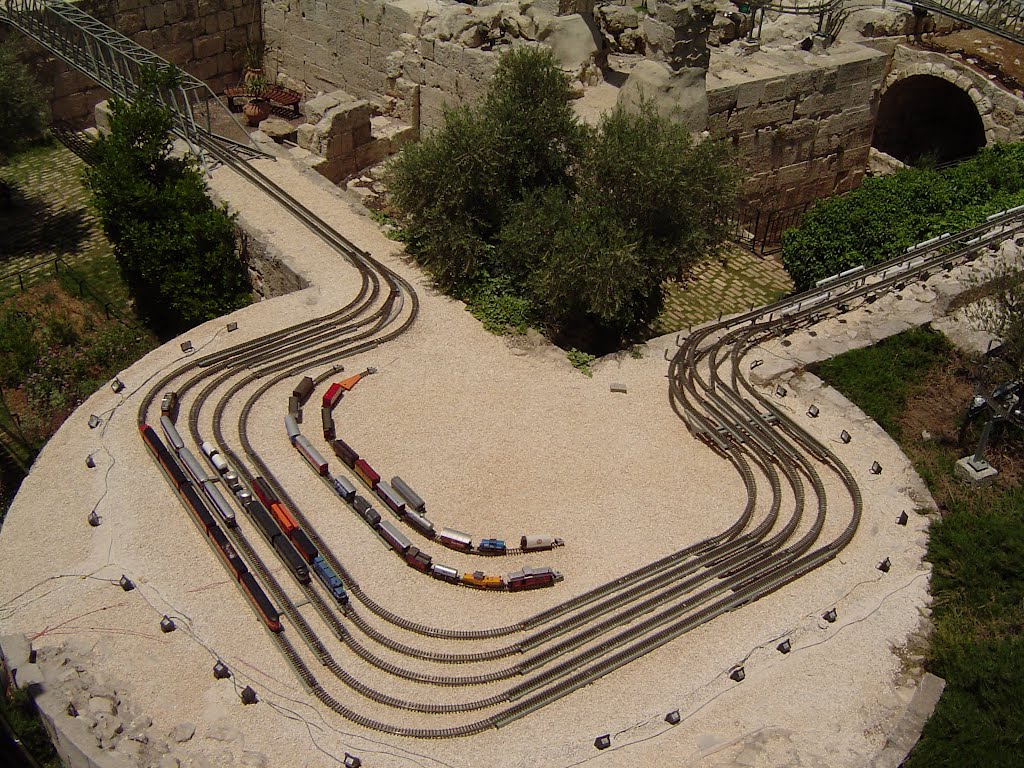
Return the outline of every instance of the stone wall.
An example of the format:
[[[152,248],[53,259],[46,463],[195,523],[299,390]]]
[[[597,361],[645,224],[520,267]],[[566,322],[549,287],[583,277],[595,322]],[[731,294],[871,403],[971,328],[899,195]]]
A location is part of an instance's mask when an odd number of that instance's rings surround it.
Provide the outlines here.
[[[561,66],[581,79],[596,78],[594,67],[603,46],[591,14],[554,16],[552,4],[537,3],[523,10],[519,4],[506,2],[477,7],[447,0],[347,0],[335,3],[266,0],[264,7],[264,31],[271,49],[271,67],[287,77],[289,85],[325,92],[342,90],[374,104],[379,111],[401,118],[417,129],[431,130],[441,125],[443,106],[472,103],[483,95],[496,67],[500,52],[513,45],[543,42],[552,49]]]
[[[81,0],[77,6],[147,48],[205,81],[218,93],[227,85],[235,84],[240,78],[243,50],[247,42],[261,39],[260,0],[167,0],[160,2],[141,0]],[[29,50],[39,81],[52,86],[51,109],[54,119],[80,124],[88,122],[94,105],[109,96],[89,78],[79,73],[36,44],[30,43]]]
[[[882,82],[887,70],[888,57],[883,53],[856,45],[836,46],[823,56],[799,55],[755,56],[749,65],[707,75],[707,95],[709,106],[708,129],[713,138],[729,140],[736,149],[738,161],[748,174],[744,195],[750,203],[773,211],[848,191],[860,185],[866,170]]]

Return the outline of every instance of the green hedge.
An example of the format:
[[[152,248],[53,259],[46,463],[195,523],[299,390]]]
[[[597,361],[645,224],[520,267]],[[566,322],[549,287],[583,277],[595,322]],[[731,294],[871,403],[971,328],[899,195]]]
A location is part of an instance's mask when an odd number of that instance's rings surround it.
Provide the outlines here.
[[[1024,203],[1024,144],[1003,144],[982,150],[977,156],[956,166],[941,170],[909,169],[894,175],[866,180],[862,187],[846,196],[822,202],[804,216],[800,226],[783,235],[783,263],[799,290],[808,289],[818,280],[859,265],[870,266],[896,256],[914,244],[946,232],[956,232],[982,222],[987,215]]]

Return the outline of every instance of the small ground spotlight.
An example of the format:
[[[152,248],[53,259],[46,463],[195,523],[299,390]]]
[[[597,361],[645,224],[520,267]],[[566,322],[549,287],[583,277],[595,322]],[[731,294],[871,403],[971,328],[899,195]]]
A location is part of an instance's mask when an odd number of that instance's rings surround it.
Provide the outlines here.
[[[817,418],[820,412],[818,407],[816,405],[812,404],[807,411],[807,415],[812,418]]]
[[[88,425],[90,429],[94,429],[102,424],[102,420],[98,416],[94,415],[90,415],[88,421]]]
[[[887,557],[877,565],[877,569],[884,573],[890,572],[891,564],[890,558]]]
[[[908,522],[908,516],[905,511],[901,511],[901,512],[896,521],[897,525],[906,526]]]
[[[95,460],[92,454],[88,454],[86,460],[86,464],[87,468],[95,468],[96,466]]]
[[[346,752],[344,756],[344,764],[345,768],[361,768],[362,762],[359,757]]]
[[[745,670],[743,666],[737,666],[730,672],[729,676],[732,680],[736,682],[742,682],[745,678]]]
[[[240,697],[243,704],[248,705],[257,703],[258,699],[256,692],[248,685],[240,692]]]
[[[870,467],[870,472],[876,475],[880,475],[882,471],[881,465],[875,460]]]
[[[190,353],[193,349],[193,345],[190,340],[186,340],[180,344],[181,351],[185,353]]]
[[[125,387],[124,383],[117,377],[116,377],[111,381],[110,386],[114,393],[118,393],[122,391]]]
[[[837,612],[835,608],[831,608],[822,615],[822,617],[826,622],[830,623],[834,623],[837,619]]]
[[[667,713],[664,720],[671,725],[678,725],[681,721],[681,716],[679,710],[674,710]]]
[[[776,388],[775,392],[776,396],[782,398],[786,396],[788,391],[783,385],[779,384]]]
[[[840,432],[840,440],[845,444],[849,444],[852,438],[849,432],[845,429]]]
[[[160,628],[163,633],[170,633],[176,629],[176,625],[174,621],[168,616],[164,615],[160,623]]]
[[[779,652],[783,654],[788,654],[792,648],[790,639],[786,638],[780,643],[776,647]]]
[[[130,578],[123,574],[118,583],[125,592],[133,590],[135,587],[135,585]]]
[[[607,749],[611,744],[611,738],[610,734],[605,734],[597,737],[594,742],[594,745],[597,749],[602,750]]]
[[[232,332],[238,329],[238,322],[229,322],[226,326],[227,332]]]
[[[217,679],[225,679],[230,677],[231,673],[228,666],[219,660],[215,664],[213,670],[214,677]]]
[[[94,509],[87,517],[87,520],[90,526],[94,527],[98,527],[101,522],[101,518]]]

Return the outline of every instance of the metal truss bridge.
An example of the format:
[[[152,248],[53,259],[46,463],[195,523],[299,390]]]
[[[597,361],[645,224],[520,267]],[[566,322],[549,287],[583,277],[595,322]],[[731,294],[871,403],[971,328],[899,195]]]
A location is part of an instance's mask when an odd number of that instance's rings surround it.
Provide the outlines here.
[[[1024,44],[1024,0],[895,0],[896,3],[922,9],[949,17],[1013,42]],[[764,1],[754,0],[749,4],[752,11],[771,11],[788,14],[817,16],[823,21],[819,30],[826,27],[823,20],[837,18],[852,11],[877,6],[880,4],[863,0],[770,0]]]
[[[6,23],[19,30],[74,68],[88,76],[112,94],[129,101],[138,93],[141,72],[146,68],[165,69],[174,65],[64,0],[0,0],[0,23]],[[262,154],[236,119],[203,81],[181,70],[180,86],[160,91],[159,98],[172,115],[174,132],[188,144],[195,155],[202,158],[200,147],[213,141],[240,155],[248,157]],[[228,126],[233,136],[223,136],[213,131],[213,116],[216,111],[228,116],[228,120],[219,119],[217,123]]]

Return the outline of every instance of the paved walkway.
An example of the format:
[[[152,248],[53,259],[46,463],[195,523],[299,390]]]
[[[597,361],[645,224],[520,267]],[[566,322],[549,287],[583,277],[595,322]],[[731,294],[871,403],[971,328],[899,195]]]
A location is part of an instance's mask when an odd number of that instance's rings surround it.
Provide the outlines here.
[[[83,162],[62,145],[34,149],[13,158],[9,164],[0,168],[0,176],[14,185],[21,200],[12,210],[0,212],[0,231],[5,232],[0,247],[0,277],[21,271],[24,286],[55,276],[50,260],[58,256],[84,274],[90,284],[104,289],[110,284],[109,278],[118,278],[116,263],[95,213],[88,203],[88,194],[80,180]],[[13,276],[0,281],[0,299],[20,289],[18,278]]]
[[[669,293],[664,310],[652,329],[658,335],[680,331],[716,318],[720,315],[729,315],[771,302],[792,291],[794,286],[777,256],[759,256],[731,242],[723,250],[723,256],[700,267],[692,279],[679,283],[672,282],[668,284]]]

